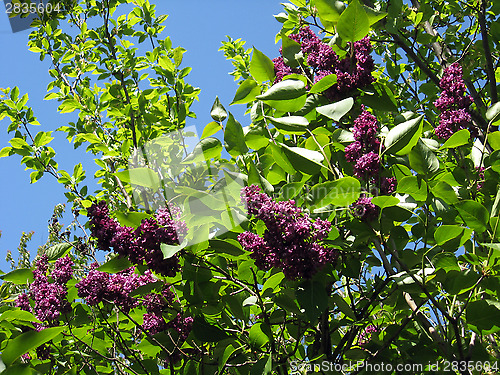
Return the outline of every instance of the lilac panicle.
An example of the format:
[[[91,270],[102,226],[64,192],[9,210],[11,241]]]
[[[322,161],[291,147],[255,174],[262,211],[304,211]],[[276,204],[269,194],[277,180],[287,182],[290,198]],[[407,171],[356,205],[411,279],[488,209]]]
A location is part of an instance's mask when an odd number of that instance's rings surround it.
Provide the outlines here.
[[[242,189],[242,201],[246,206],[249,214],[265,222],[266,229],[262,237],[256,234],[247,231],[238,236],[239,241],[245,249],[251,252],[251,256],[255,261],[256,266],[265,271],[274,267],[281,269],[288,279],[310,278],[326,264],[335,262],[338,255],[337,251],[318,244],[327,237],[331,229],[331,222],[319,219],[314,221],[296,205],[294,201],[276,202],[265,194],[260,192],[260,188],[254,184]]]

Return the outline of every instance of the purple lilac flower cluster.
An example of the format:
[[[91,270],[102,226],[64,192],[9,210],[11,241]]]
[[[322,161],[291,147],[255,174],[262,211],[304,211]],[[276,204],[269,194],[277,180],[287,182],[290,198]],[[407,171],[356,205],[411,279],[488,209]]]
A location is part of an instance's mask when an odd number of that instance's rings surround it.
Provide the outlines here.
[[[375,66],[373,58],[370,55],[372,49],[370,39],[366,37],[359,41],[351,43],[352,54],[340,60],[338,56],[332,48],[327,44],[321,41],[309,27],[304,27],[300,29],[298,34],[290,34],[289,38],[299,43],[301,47],[301,51],[305,58],[308,66],[312,69],[308,73],[310,77],[315,83],[327,76],[335,73],[337,77],[337,83],[330,88],[325,92],[325,96],[330,100],[334,100],[356,89],[371,84],[374,80],[372,73]],[[276,77],[275,83],[281,81],[284,76],[294,73],[300,73],[299,69],[293,69],[286,65],[283,56],[273,59]],[[283,54],[281,48],[279,53]]]
[[[296,206],[294,200],[279,202],[275,202],[267,195],[260,192],[260,188],[254,184],[242,189],[242,201],[247,207],[248,213],[263,221],[267,228],[262,236],[246,231],[238,236],[239,241],[245,249],[252,252],[251,257],[255,260],[255,264],[262,270],[268,270],[274,267],[281,269],[288,279],[310,278],[326,264],[335,262],[338,256],[337,250],[328,248],[317,243],[326,238],[331,229],[331,222],[319,219],[313,222],[309,215]]]
[[[366,345],[371,339],[372,335],[375,333],[379,332],[379,328],[374,325],[371,324],[366,327],[365,327],[364,331],[360,333],[358,340],[359,345],[362,346]]]
[[[122,310],[127,312],[139,304],[138,300],[130,296],[130,293],[139,287],[156,281],[151,272],[147,272],[143,275],[135,274],[133,267],[115,274],[111,274],[97,270],[98,263],[91,264],[91,269],[87,276],[78,283],[76,285],[79,297],[84,298],[90,306],[95,306],[101,302],[111,303],[117,306]]]
[[[123,227],[114,219],[109,216],[109,209],[103,200],[89,208],[88,213],[92,235],[96,238],[98,247],[103,250],[108,250],[112,247],[116,253],[127,258],[136,265],[146,264],[151,270],[165,276],[174,276],[179,269],[179,260],[177,255],[165,260],[160,248],[161,243],[170,244],[178,244],[180,239],[187,234],[187,227],[184,221],[174,220],[180,216],[178,211],[170,212],[165,208],[160,208],[156,213],[155,217],[143,220],[140,226],[136,229],[129,227]]]
[[[35,270],[33,271],[34,279],[33,283],[30,285],[28,293],[24,293],[18,296],[16,302],[16,306],[24,310],[32,312],[41,321],[46,325],[54,325],[61,314],[69,312],[70,306],[66,299],[67,293],[67,282],[72,278],[73,272],[72,268],[73,262],[69,256],[58,259],[55,263],[54,270],[47,276],[48,266],[48,258],[45,254],[37,261]],[[30,304],[30,300],[34,301],[33,309]]]
[[[76,285],[79,297],[84,298],[90,306],[97,306],[100,302],[109,303],[117,307],[123,311],[128,312],[133,308],[141,304],[145,307],[147,312],[143,316],[143,321],[142,328],[151,335],[168,330],[178,332],[180,342],[184,341],[190,332],[193,320],[191,317],[185,317],[179,312],[171,322],[166,322],[162,314],[171,306],[175,298],[174,293],[170,290],[169,286],[165,286],[160,294],[156,293],[150,293],[138,298],[130,296],[131,292],[141,286],[149,284],[157,281],[149,270],[143,275],[136,274],[133,267],[115,274],[110,274],[96,270],[98,263],[91,264],[91,269],[87,276],[78,283]]]
[[[379,129],[378,123],[376,117],[363,108],[362,113],[354,120],[353,134],[355,141],[345,148],[345,156],[347,161],[354,163],[354,175],[360,179],[380,186],[380,193],[384,195],[390,195],[396,190],[397,180],[393,177],[380,177],[381,163],[379,156],[379,151],[382,146],[377,137],[377,133]],[[378,214],[378,210],[376,206],[371,203],[371,198],[363,194],[353,205],[353,214],[363,220],[372,220],[376,218]]]
[[[466,87],[463,78],[462,67],[457,62],[444,69],[444,73],[439,84],[442,90],[440,97],[433,103],[440,112],[440,123],[435,129],[435,134],[440,138],[446,140],[452,136],[456,131],[470,127],[471,121],[471,116],[468,109],[472,102],[472,98],[466,94]]]

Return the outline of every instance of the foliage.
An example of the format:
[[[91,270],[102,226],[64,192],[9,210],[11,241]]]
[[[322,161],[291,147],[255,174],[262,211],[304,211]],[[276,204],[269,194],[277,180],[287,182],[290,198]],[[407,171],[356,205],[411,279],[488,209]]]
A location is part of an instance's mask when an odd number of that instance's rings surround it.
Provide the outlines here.
[[[496,371],[500,325],[499,282],[499,112],[497,85],[499,4],[486,1],[368,1],[292,0],[276,18],[283,26],[277,37],[282,47],[274,59],[229,37],[220,48],[233,63],[237,88],[232,104],[246,105],[252,125],[245,127],[216,98],[201,140],[194,146],[185,119],[196,115],[189,110],[199,91],[184,80],[191,70],[181,64],[185,50],[160,37],[166,16],[155,16],[155,7],[145,0],[66,1],[66,14],[44,14],[30,37],[29,49],[52,62],[46,99],[58,101],[60,113],[74,113],[75,121],[59,128],[76,147],[85,146],[99,168],[94,176],[101,188],[93,193],[83,184],[87,176],[81,163],[71,172],[60,170],[51,144],[53,129],[31,130],[40,124],[17,87],[0,91],[0,119],[6,118],[13,137],[0,156],[20,155],[34,182],[50,174],[67,188],[66,197],[75,216],[88,216],[83,235],[77,236],[77,224],[62,234],[55,212],[48,246],[41,248],[35,265],[22,257],[18,268],[2,277],[0,348],[6,372],[156,374],[283,374],[300,369],[291,364],[331,362],[440,364],[454,363],[453,372],[466,374]],[[99,251],[106,252],[105,264],[94,263]]]

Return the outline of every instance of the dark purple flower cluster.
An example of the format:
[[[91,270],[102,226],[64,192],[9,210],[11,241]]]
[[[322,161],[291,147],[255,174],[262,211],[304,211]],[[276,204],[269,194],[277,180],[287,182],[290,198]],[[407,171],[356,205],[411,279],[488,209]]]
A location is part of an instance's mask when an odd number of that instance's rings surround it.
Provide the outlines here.
[[[138,300],[130,296],[130,293],[139,287],[156,281],[150,272],[140,275],[134,273],[134,268],[130,268],[115,274],[111,274],[97,270],[98,263],[94,263],[91,270],[86,277],[76,284],[79,297],[84,298],[90,306],[94,306],[102,302],[112,303],[121,309],[127,312],[139,304]]]
[[[363,109],[362,113],[354,120],[353,133],[355,141],[345,148],[345,156],[347,161],[354,163],[354,175],[362,180],[371,182],[380,186],[380,193],[386,195],[392,194],[396,189],[396,179],[392,177],[379,177],[381,166],[379,155],[381,144],[377,137],[377,133],[379,129],[378,123],[376,117],[367,111]]]
[[[244,232],[237,237],[239,241],[245,249],[252,252],[251,257],[255,260],[255,264],[261,269],[266,270],[276,267],[282,270],[288,279],[310,278],[327,263],[334,263],[338,256],[337,250],[328,248],[317,243],[326,238],[331,229],[331,222],[319,219],[313,222],[309,215],[296,206],[294,201],[275,202],[269,196],[260,192],[260,188],[254,184],[242,189],[242,201],[246,205],[248,213],[263,221],[267,228],[262,236],[249,232]]]
[[[69,311],[70,305],[66,299],[67,293],[67,288],[66,284],[72,277],[73,273],[72,269],[73,263],[69,256],[58,259],[55,263],[54,269],[49,276],[47,275],[48,267],[48,259],[45,254],[37,261],[35,270],[33,271],[34,279],[33,283],[30,285],[28,293],[24,293],[19,296],[16,301],[16,306],[24,310],[32,312],[41,321],[45,324],[52,325],[56,322],[60,315]],[[34,301],[33,309],[30,304],[30,300]]]
[[[327,90],[325,94],[328,99],[334,100],[356,89],[371,84],[374,80],[372,73],[375,66],[373,58],[370,55],[372,47],[368,37],[351,44],[352,53],[341,60],[335,52],[330,46],[319,39],[309,27],[305,27],[300,29],[298,34],[290,34],[289,38],[299,43],[301,47],[301,51],[304,56],[311,71],[307,73],[315,83],[327,76],[333,74],[337,74],[337,83]],[[276,78],[275,83],[281,81],[285,75],[295,73],[300,73],[300,70],[292,69],[286,65],[282,56],[273,60],[275,67]]]
[[[183,342],[187,337],[191,329],[193,319],[190,317],[185,317],[179,312],[174,319],[168,322],[165,321],[163,314],[173,304],[175,297],[174,293],[170,289],[170,285],[165,285],[161,293],[151,293],[138,297],[131,297],[131,292],[140,287],[157,281],[149,270],[143,275],[134,274],[134,268],[130,268],[121,272],[114,274],[110,274],[96,270],[98,264],[94,263],[91,267],[92,268],[86,277],[76,284],[79,297],[84,298],[90,306],[97,306],[99,303],[110,304],[117,307],[122,311],[129,312],[131,309],[140,305],[144,306],[147,312],[143,316],[143,321],[142,328],[151,335],[168,330],[177,332],[179,342]]]
[[[114,219],[109,216],[109,209],[103,200],[89,208],[88,213],[92,235],[96,238],[99,249],[108,250],[112,247],[116,253],[127,258],[136,265],[146,264],[151,270],[165,276],[174,276],[179,269],[179,260],[177,255],[165,260],[159,246],[163,243],[171,245],[176,244],[187,234],[186,222],[173,219],[179,217],[179,212],[170,213],[166,208],[160,208],[156,213],[155,217],[143,220],[140,226],[136,229],[129,227],[123,227]]]
[[[377,219],[379,212],[378,207],[371,202],[372,198],[368,197],[363,193],[359,198],[351,207],[354,216],[358,218],[363,221],[371,221]]]
[[[347,161],[354,163],[353,171],[355,176],[362,180],[369,182],[376,186],[380,187],[379,194],[390,195],[395,191],[397,186],[397,180],[393,177],[380,177],[381,163],[379,156],[379,151],[382,146],[377,137],[377,133],[379,129],[376,117],[363,108],[362,113],[354,120],[353,133],[355,141],[345,148],[345,156]],[[366,194],[362,194],[361,196],[351,207],[353,214],[361,220],[366,221],[370,221],[378,218],[378,208],[371,202],[371,198],[366,196]]]
[[[466,94],[466,87],[463,79],[462,68],[457,62],[444,69],[444,73],[439,85],[443,91],[438,99],[433,103],[440,112],[440,123],[435,129],[435,134],[440,138],[445,140],[451,137],[456,131],[470,127],[471,121],[471,117],[468,108],[472,102],[472,98]]]

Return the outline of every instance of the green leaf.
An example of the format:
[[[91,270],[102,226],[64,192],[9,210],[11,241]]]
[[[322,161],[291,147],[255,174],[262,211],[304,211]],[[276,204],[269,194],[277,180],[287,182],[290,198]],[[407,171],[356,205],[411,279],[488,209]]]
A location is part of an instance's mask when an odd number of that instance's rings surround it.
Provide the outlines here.
[[[325,20],[330,22],[337,23],[341,15],[345,8],[345,4],[343,2],[335,0],[315,0],[314,3],[318,12],[318,13],[322,20]]]
[[[221,375],[223,373],[222,370],[225,366],[228,360],[231,356],[232,354],[238,350],[236,347],[231,344],[229,344],[224,350],[224,352],[219,362],[219,368],[218,366],[219,372]]]
[[[55,260],[61,257],[74,246],[74,243],[61,243],[52,246],[45,250],[45,254],[46,254],[49,260]]]
[[[273,82],[275,78],[274,65],[271,59],[253,46],[253,54],[249,69],[250,73],[255,80],[261,83],[265,81],[269,81]]]
[[[399,155],[407,155],[417,143],[422,133],[424,116],[422,115],[418,117],[397,125],[390,130],[384,141],[385,148],[384,153],[387,153]]]
[[[453,270],[456,271],[461,271],[461,270],[456,257],[454,254],[450,253],[438,253],[437,255],[432,258],[432,262],[436,269],[442,269],[446,272]]]
[[[410,166],[418,173],[425,175],[429,175],[434,173],[439,170],[439,161],[436,156],[430,148],[419,138],[417,143],[410,152],[409,157]]]
[[[325,159],[321,153],[303,148],[297,147],[290,147],[283,144],[279,144],[283,147],[283,151],[293,167],[302,172],[311,175],[318,173],[323,166],[321,163]]]
[[[338,121],[346,114],[350,111],[354,103],[353,98],[349,97],[338,102],[330,104],[316,108],[317,112],[323,115],[336,121]]]
[[[159,189],[161,185],[159,177],[157,173],[153,170],[149,168],[145,167],[140,167],[114,173],[122,182],[125,182],[130,184],[144,187],[149,188],[155,191]]]
[[[276,118],[272,117],[268,117],[268,120],[283,134],[296,134],[300,135],[305,133],[308,125],[309,125],[309,121],[305,117],[299,116],[285,116],[287,117]]]
[[[185,239],[181,244],[177,245],[172,245],[166,244],[164,243],[160,244],[160,248],[163,254],[164,258],[164,259],[168,259],[172,257],[177,253],[183,249],[187,244],[187,239]]]
[[[453,247],[457,248],[463,245],[470,237],[472,233],[470,229],[457,225],[442,225],[438,227],[434,233],[434,238],[437,244],[441,246],[449,244],[453,249]]]
[[[367,88],[361,90],[365,93],[361,98],[361,102],[366,105],[376,110],[387,112],[398,112],[398,104],[393,92],[391,90],[388,85],[375,82]]]
[[[383,12],[377,11],[365,5],[363,5],[364,10],[365,10],[368,17],[370,26],[371,26],[387,16],[388,14]]]
[[[328,296],[325,287],[321,283],[311,280],[307,280],[300,284],[295,291],[297,300],[302,308],[305,309],[305,312],[310,322],[314,323],[317,319],[325,310],[328,306]]]
[[[32,283],[34,280],[32,270],[27,268],[20,268],[22,269],[17,269],[10,272],[4,275],[1,275],[0,278],[1,279],[5,281],[11,282],[17,285],[23,285],[28,283]]]
[[[319,93],[320,93],[326,90],[332,86],[337,83],[337,78],[336,74],[331,74],[322,78],[317,82],[313,85],[309,92],[310,94]]]
[[[12,309],[4,312],[0,315],[0,320],[14,321],[31,322],[35,322],[42,323],[30,312],[18,309]]]
[[[209,137],[215,134],[219,131],[223,129],[223,128],[221,125],[214,121],[211,122],[205,126],[204,130],[203,130],[201,138],[203,139],[204,138]]]
[[[472,200],[463,200],[456,204],[455,203],[455,207],[459,212],[465,223],[468,227],[479,233],[484,232],[487,228],[489,219],[489,215],[488,211],[484,206],[477,202]]]
[[[268,289],[272,289],[273,293],[274,292],[276,288],[281,282],[284,278],[284,274],[281,272],[275,274],[269,278],[265,281],[262,288],[262,292],[264,292]]]
[[[12,147],[5,147],[0,150],[0,158],[4,157],[9,156],[12,149]]]
[[[257,304],[258,298],[255,296],[250,296],[243,301],[242,305],[243,307],[255,305]]]
[[[500,150],[500,131],[497,131],[490,133],[487,138],[488,142],[493,149],[496,150]],[[496,103],[499,104],[500,104],[500,103]]]
[[[467,129],[463,129],[453,134],[439,149],[454,148],[468,144],[470,137],[470,133]],[[489,140],[489,135],[488,138]]]
[[[492,122],[497,118],[500,113],[500,102],[496,102],[498,103],[494,103],[490,108],[489,107],[486,113],[486,117],[488,121]]]
[[[49,143],[54,139],[51,135],[52,132],[43,132],[43,131],[36,134],[34,141],[34,146],[39,147],[41,147]]]
[[[244,133],[241,124],[237,121],[236,121],[231,113],[229,113],[229,117],[227,121],[226,128],[224,135],[225,147],[229,154],[234,157],[245,154],[249,151],[245,143]]]
[[[248,164],[249,173],[248,174],[248,185],[250,185],[254,184],[260,187],[264,192],[268,194],[272,194],[274,192],[274,188],[272,184],[264,178],[258,170],[253,161],[249,160],[251,161]]]
[[[133,266],[132,264],[128,259],[123,257],[117,256],[97,268],[98,271],[109,273],[117,273]]]
[[[249,77],[248,79],[242,82],[238,88],[232,102],[230,103],[231,105],[236,104],[245,104],[253,101],[260,92],[260,89],[257,82]]]
[[[152,215],[142,212],[126,212],[116,211],[115,210],[114,215],[118,221],[122,226],[135,228],[135,229],[139,227],[143,220],[148,218]]]
[[[395,206],[400,203],[400,202],[399,198],[391,196],[375,196],[377,197],[373,197],[371,202],[382,209],[389,207]]]
[[[360,194],[361,188],[360,181],[353,177],[345,177],[334,181],[329,181],[315,185],[311,190],[312,203],[316,208],[324,207],[330,204],[342,207],[347,207],[358,199]]]
[[[294,167],[286,155],[283,149],[273,143],[269,143],[268,149],[270,149],[275,162],[287,173],[290,174],[295,174],[296,172],[295,168]]]
[[[294,41],[284,34],[281,34],[282,44],[282,54],[284,61],[286,65],[292,68],[296,68],[300,65],[300,61],[302,57],[301,46],[298,42]]]
[[[18,358],[25,353],[53,339],[66,329],[63,327],[53,327],[51,328],[47,328],[41,331],[29,331],[22,334],[9,341],[2,353],[2,360],[8,367]]]
[[[269,328],[266,324],[262,323],[256,323],[250,328],[249,333],[249,340],[251,345],[256,348],[260,348],[269,342],[271,333]]]
[[[250,374],[248,375],[267,375],[272,373],[272,356],[268,354],[260,358],[256,363],[251,366]]]
[[[332,299],[335,306],[346,316],[355,321],[356,317],[353,311],[347,303],[339,294],[335,293],[332,295]]]
[[[223,148],[221,141],[219,139],[212,137],[208,137],[203,139],[195,146],[193,150],[181,163],[183,164],[187,164],[203,162],[207,161],[211,159],[219,159],[221,155]]]
[[[220,101],[217,95],[216,98],[211,109],[210,115],[215,121],[220,122],[224,121],[227,117],[228,116],[227,112],[220,102]],[[216,124],[218,125],[220,131],[220,125]],[[211,135],[215,133],[210,134]]]
[[[417,201],[425,201],[427,198],[427,183],[419,176],[406,176],[401,179],[397,184],[397,192],[403,194],[408,194]]]
[[[228,338],[228,336],[225,331],[217,327],[210,324],[201,316],[196,316],[193,323],[192,327],[192,331],[195,337],[202,342],[217,342],[222,340]]]
[[[361,5],[358,0],[352,0],[345,11],[343,11],[338,20],[336,28],[337,31],[342,40],[348,42],[355,42],[365,37],[368,33],[370,29],[370,21],[364,9]]]
[[[445,203],[450,204],[455,204],[459,202],[457,195],[455,191],[447,182],[443,181],[439,181],[436,185],[431,188],[431,191],[435,197],[442,199]]]
[[[306,88],[303,81],[296,79],[287,79],[277,83],[270,88],[263,94],[256,97],[258,99],[263,101],[272,107],[280,111],[287,112],[294,112],[302,108],[306,101]]]
[[[466,320],[473,330],[480,334],[489,334],[500,331],[500,304],[498,301],[486,300],[478,300],[470,302],[466,309]]]

